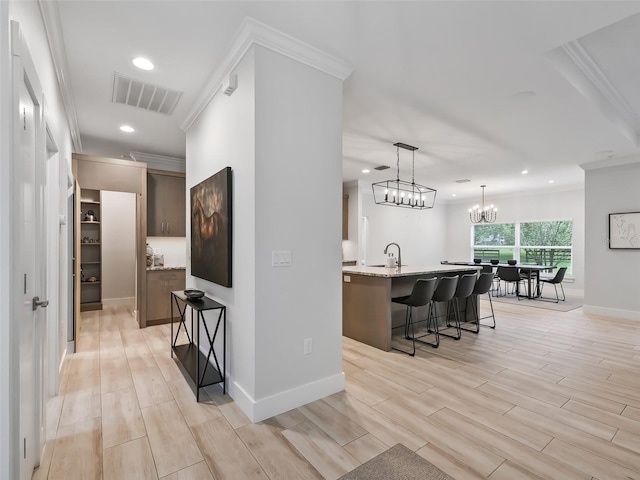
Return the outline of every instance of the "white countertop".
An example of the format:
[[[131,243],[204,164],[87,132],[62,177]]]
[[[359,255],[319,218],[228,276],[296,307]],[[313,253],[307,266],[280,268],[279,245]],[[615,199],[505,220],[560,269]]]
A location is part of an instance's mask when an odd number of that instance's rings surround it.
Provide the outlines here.
[[[349,274],[371,276],[392,278],[396,277],[411,276],[427,274],[435,274],[450,273],[473,270],[477,271],[482,269],[481,267],[471,266],[438,265],[436,266],[425,266],[405,265],[400,268],[394,267],[364,266],[343,266],[342,273]]]

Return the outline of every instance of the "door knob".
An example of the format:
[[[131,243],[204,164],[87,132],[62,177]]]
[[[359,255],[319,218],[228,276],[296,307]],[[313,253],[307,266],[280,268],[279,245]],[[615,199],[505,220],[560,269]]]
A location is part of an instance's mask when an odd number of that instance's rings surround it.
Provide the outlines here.
[[[38,298],[37,296],[33,298],[32,303],[32,307],[34,311],[39,307],[45,308],[48,306],[49,302],[48,300],[44,300],[40,301],[39,296]]]

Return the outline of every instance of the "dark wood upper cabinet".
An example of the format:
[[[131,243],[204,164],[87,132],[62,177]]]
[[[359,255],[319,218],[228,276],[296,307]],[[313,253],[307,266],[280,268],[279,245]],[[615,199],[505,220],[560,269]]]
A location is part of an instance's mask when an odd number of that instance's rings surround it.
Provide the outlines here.
[[[147,176],[147,236],[161,236],[182,237],[186,236],[186,196],[185,177],[183,173],[158,171],[150,170]]]

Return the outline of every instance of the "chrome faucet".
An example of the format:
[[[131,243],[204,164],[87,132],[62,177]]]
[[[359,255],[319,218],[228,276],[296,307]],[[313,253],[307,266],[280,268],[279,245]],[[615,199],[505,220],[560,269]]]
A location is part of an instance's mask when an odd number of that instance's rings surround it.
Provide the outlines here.
[[[400,246],[396,243],[390,243],[385,247],[384,254],[387,254],[388,248],[393,245],[394,245],[397,247],[398,251],[398,264],[397,266],[399,270],[402,265],[401,256],[401,251]]]

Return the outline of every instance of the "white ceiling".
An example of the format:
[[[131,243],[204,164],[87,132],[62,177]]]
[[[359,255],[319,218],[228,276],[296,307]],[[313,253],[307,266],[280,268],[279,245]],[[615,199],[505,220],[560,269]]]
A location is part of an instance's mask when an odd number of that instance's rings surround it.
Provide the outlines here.
[[[487,184],[487,197],[517,191],[571,188],[584,182],[579,164],[638,152],[639,127],[626,117],[620,121],[589,89],[580,87],[551,53],[563,50],[565,44],[579,42],[632,112],[640,117],[640,49],[640,1],[505,2],[379,2],[105,1],[60,1],[58,5],[71,84],[84,153],[119,157],[137,151],[184,158],[186,137],[179,127],[208,79],[222,59],[244,17],[249,16],[350,63],[355,70],[344,86],[343,181],[360,179],[371,182],[395,177],[395,141],[420,147],[416,154],[416,181],[438,189],[438,202],[479,197],[481,184]],[[111,102],[114,73],[184,92],[171,116]],[[139,55],[150,58],[157,68],[149,73],[135,68],[130,61]],[[401,150],[400,177],[410,179],[410,153]],[[390,164],[391,170],[362,174],[361,169]],[[137,131],[131,135],[118,131],[121,124],[131,124]],[[464,177],[472,181],[463,185],[454,182]]]

